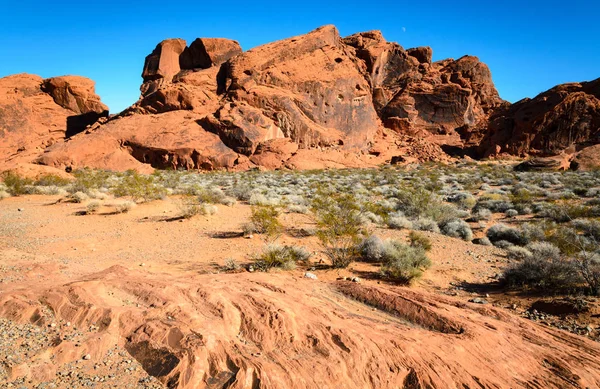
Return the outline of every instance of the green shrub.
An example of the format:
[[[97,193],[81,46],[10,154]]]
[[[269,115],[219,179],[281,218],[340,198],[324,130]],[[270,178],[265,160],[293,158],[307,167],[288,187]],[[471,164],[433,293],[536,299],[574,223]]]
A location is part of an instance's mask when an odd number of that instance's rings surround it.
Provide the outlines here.
[[[71,184],[71,180],[54,174],[47,174],[42,176],[41,176],[36,180],[35,185],[38,186],[52,186],[63,187],[67,186]]]
[[[83,168],[85,169],[80,169],[73,172],[75,179],[71,184],[69,190],[71,193],[80,192],[88,193],[95,188],[96,190],[107,186],[107,182],[111,174],[110,172],[99,170],[94,170],[87,168]]]
[[[305,262],[309,259],[310,253],[305,249],[301,247],[273,244],[269,244],[263,249],[262,253],[255,258],[256,262],[255,263],[256,268],[261,271],[267,271],[275,267],[281,268],[285,270],[290,270],[294,269],[299,261]]]
[[[409,234],[410,246],[413,247],[419,247],[423,249],[425,251],[430,251],[432,247],[432,245],[431,241],[428,237],[421,233],[415,231],[411,231]]]
[[[280,212],[277,207],[270,205],[258,205],[251,207],[251,226],[253,231],[246,231],[252,233],[254,232],[264,234],[268,240],[276,240],[282,232],[283,228],[278,218]]]
[[[387,241],[384,257],[384,263],[381,268],[382,275],[395,281],[402,283],[409,283],[420,277],[425,269],[426,269],[432,264],[421,247],[412,247],[397,241]]]
[[[311,208],[316,218],[318,230],[316,234],[324,248],[325,253],[331,260],[333,267],[338,268],[345,268],[356,258],[358,251],[357,246],[363,233],[361,221],[360,207],[355,197],[351,194],[338,192],[332,193],[327,193],[319,190],[311,202]]]
[[[166,189],[154,183],[155,177],[150,175],[143,175],[133,170],[129,170],[123,176],[113,192],[118,197],[130,197],[134,202],[145,201],[143,202],[164,198],[166,195]]]
[[[497,242],[504,241],[509,242],[513,244],[522,246],[527,244],[528,242],[527,238],[522,232],[518,230],[499,223],[493,226],[488,230],[486,235],[493,244],[497,246]]]
[[[22,177],[15,172],[11,171],[5,171],[1,176],[2,181],[7,188],[8,193],[13,196],[17,196],[30,193],[30,186],[34,184],[33,180],[25,177]]]

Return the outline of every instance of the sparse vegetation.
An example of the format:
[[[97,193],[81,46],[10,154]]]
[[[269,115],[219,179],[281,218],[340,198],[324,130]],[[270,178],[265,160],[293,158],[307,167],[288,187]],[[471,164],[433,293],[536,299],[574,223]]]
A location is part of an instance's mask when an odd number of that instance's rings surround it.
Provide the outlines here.
[[[332,193],[318,192],[311,205],[316,218],[318,227],[317,236],[325,249],[325,253],[331,260],[333,267],[340,268],[347,267],[357,256],[357,246],[364,232],[361,225],[360,208],[355,197],[349,194],[336,192]]]

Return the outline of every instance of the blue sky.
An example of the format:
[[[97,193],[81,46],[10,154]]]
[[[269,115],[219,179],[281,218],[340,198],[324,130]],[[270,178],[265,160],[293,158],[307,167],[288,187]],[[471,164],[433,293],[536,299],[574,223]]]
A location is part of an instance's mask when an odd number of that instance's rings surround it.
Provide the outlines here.
[[[448,1],[428,0],[424,5],[416,1],[300,1],[268,1],[258,2],[230,0],[226,2],[112,1],[95,2],[79,1],[2,1],[0,18],[0,76],[25,72],[47,77],[69,74],[86,76],[96,81],[96,90],[114,114],[137,101],[144,59],[162,39],[177,37],[186,39],[189,43],[197,37],[224,37],[238,40],[245,50],[264,43],[304,33],[324,24],[335,24],[344,37],[356,32],[379,29],[389,41],[396,41],[406,48],[427,45],[433,48],[434,60],[459,57],[465,54],[476,55],[490,67],[497,88],[503,98],[513,102],[525,97],[531,97],[559,83],[588,80],[600,77],[600,32],[599,28],[600,0],[542,1]]]

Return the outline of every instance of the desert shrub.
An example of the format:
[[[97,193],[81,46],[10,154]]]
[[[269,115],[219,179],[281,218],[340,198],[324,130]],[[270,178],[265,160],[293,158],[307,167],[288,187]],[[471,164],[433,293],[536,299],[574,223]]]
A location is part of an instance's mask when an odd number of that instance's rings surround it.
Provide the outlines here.
[[[528,243],[527,237],[523,233],[518,230],[514,228],[509,227],[500,223],[493,226],[488,230],[486,234],[488,238],[494,245],[498,246],[498,242],[502,241],[506,241],[516,245],[524,246]]]
[[[71,182],[71,180],[54,174],[46,174],[41,176],[36,180],[35,185],[38,186],[48,186],[63,187],[68,186]]]
[[[402,283],[409,283],[418,278],[422,275],[423,271],[429,267],[431,263],[424,250],[420,247],[412,247],[397,241],[388,241],[385,245],[384,263],[381,268],[381,274],[386,277]]]
[[[214,204],[220,204],[224,203],[227,197],[220,188],[201,188],[197,190],[196,195],[199,203]]]
[[[388,215],[387,222],[388,227],[392,229],[412,229],[413,227],[412,222],[405,217],[401,212],[393,212]]]
[[[471,241],[473,237],[472,231],[468,223],[463,220],[459,219],[455,219],[445,223],[441,225],[441,231],[443,234],[451,237],[460,238],[467,241]]]
[[[68,200],[71,202],[76,203],[80,203],[84,202],[89,199],[89,197],[86,193],[82,192],[75,192],[68,196]]]
[[[469,221],[475,221],[473,222],[483,221],[483,220],[487,221],[491,220],[492,216],[492,212],[489,209],[481,208],[474,212],[472,213],[469,219]]]
[[[308,214],[310,210],[309,210],[308,206],[300,204],[291,204],[287,206],[287,210],[289,213]]]
[[[25,177],[21,177],[20,175],[15,172],[11,171],[6,171],[0,176],[8,193],[13,196],[17,196],[30,193],[31,191],[31,187],[34,183],[33,180]]]
[[[93,214],[97,212],[100,208],[101,207],[101,203],[98,201],[93,201],[86,205],[86,213],[89,214]]]
[[[505,216],[509,218],[513,218],[519,215],[519,212],[515,209],[510,209],[505,212]]]
[[[71,184],[69,188],[69,192],[73,193],[78,192],[82,192],[86,193],[93,189],[99,189],[106,186],[111,173],[105,171],[99,170],[94,170],[86,168],[72,172],[76,179]]]
[[[130,197],[134,202],[155,200],[162,198],[166,195],[166,189],[154,183],[154,176],[148,175],[143,175],[133,170],[128,170],[114,189],[113,193],[119,197]]]
[[[332,262],[333,267],[340,268],[347,267],[354,259],[357,255],[357,246],[363,233],[361,221],[360,207],[356,199],[352,194],[336,192],[330,192],[318,191],[312,201],[311,206],[317,222],[317,236],[324,248],[325,254],[329,257]]]
[[[477,203],[473,209],[475,213],[482,209],[486,209],[492,212],[498,213],[502,213],[512,208],[513,208],[513,204],[509,201],[498,199],[497,201],[496,199],[480,198]]]
[[[517,260],[523,260],[531,256],[532,254],[527,248],[519,246],[510,246],[506,251],[507,258]]]
[[[240,269],[241,267],[234,258],[227,258],[224,263],[223,269],[226,271],[235,271]]]
[[[531,255],[539,258],[543,258],[547,260],[554,261],[558,261],[560,258],[560,249],[551,243],[547,242],[534,242],[527,245],[527,249],[530,251]]]
[[[491,246],[492,244],[490,240],[486,237],[481,237],[483,238],[478,238],[473,240],[473,243],[476,244],[486,246]]]
[[[361,224],[366,224],[370,222],[370,223],[379,224],[379,225],[383,224],[383,217],[372,212],[368,211],[369,212],[361,212]]]
[[[410,246],[413,247],[419,247],[423,249],[425,251],[430,251],[432,247],[432,245],[431,241],[428,237],[421,233],[415,231],[411,231],[409,234]]]
[[[574,262],[581,276],[588,286],[592,295],[600,295],[600,253],[598,252],[583,251],[574,257]]]
[[[263,250],[255,259],[256,260],[255,265],[258,270],[267,271],[274,267],[281,268],[285,270],[291,270],[295,268],[298,261],[306,261],[310,258],[310,253],[302,247],[273,244],[268,244]]]
[[[264,205],[260,206],[252,206],[251,210],[250,225],[247,225],[245,228],[251,227],[255,233],[264,234],[267,240],[275,240],[281,233],[283,228],[278,218],[280,213],[279,209],[277,207],[270,205]],[[252,232],[244,230],[245,233],[252,233]]]
[[[572,221],[572,225],[575,229],[582,232],[585,236],[600,242],[600,223],[598,220],[586,219],[577,219]]]
[[[11,194],[4,190],[0,190],[0,200],[1,200],[11,197]]]
[[[511,287],[530,287],[550,291],[554,290],[574,288],[581,283],[581,278],[574,262],[566,259],[562,259],[546,258],[540,255],[531,255],[520,262],[510,266],[504,271],[503,278],[507,285]]]
[[[540,216],[548,218],[558,223],[565,223],[578,218],[583,218],[597,216],[597,212],[595,208],[577,204],[562,203],[564,204],[557,204],[552,206],[548,206],[540,212]]]
[[[544,222],[540,223],[525,223],[521,225],[521,232],[524,236],[527,241],[533,242],[538,241],[542,241],[546,239],[546,228],[548,224]]]
[[[128,212],[136,206],[136,203],[133,201],[127,201],[119,203],[118,203],[114,205],[115,211],[117,213],[126,213]]]
[[[381,262],[383,259],[385,249],[384,245],[384,241],[376,235],[370,235],[361,242],[357,247],[360,254],[361,259],[367,262]]]
[[[440,231],[439,227],[436,221],[430,218],[425,217],[421,217],[413,221],[413,229],[423,231],[427,231],[437,233],[441,232]]]
[[[407,216],[412,218],[421,216],[422,215],[432,217],[432,214],[438,215],[439,209],[443,204],[437,195],[433,192],[421,187],[411,188],[413,187],[405,187],[397,193],[395,197],[397,201],[397,209]]]

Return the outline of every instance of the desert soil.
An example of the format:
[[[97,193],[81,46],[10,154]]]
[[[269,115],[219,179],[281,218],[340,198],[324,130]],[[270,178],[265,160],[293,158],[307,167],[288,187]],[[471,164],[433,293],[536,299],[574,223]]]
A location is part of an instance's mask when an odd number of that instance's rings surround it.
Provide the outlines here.
[[[294,270],[250,273],[245,269],[265,244],[258,235],[250,238],[241,236],[241,226],[250,216],[249,205],[219,206],[218,214],[182,220],[175,200],[170,198],[139,205],[125,214],[110,214],[110,209],[101,209],[94,215],[77,215],[86,205],[60,202],[58,197],[34,195],[10,198],[0,202],[0,372],[0,387],[27,388],[123,387],[156,388],[164,384],[194,387],[202,381],[206,387],[226,387],[233,374],[244,367],[233,357],[214,361],[201,379],[181,367],[174,381],[170,354],[162,354],[160,346],[144,353],[131,347],[149,340],[182,349],[183,339],[192,343],[193,325],[198,316],[190,305],[198,295],[211,304],[198,310],[218,310],[217,317],[227,319],[227,303],[220,300],[253,284],[249,291],[281,297],[281,315],[313,315],[330,306],[354,311],[351,320],[371,320],[379,330],[397,319],[392,315],[328,290],[343,277],[359,277],[361,286],[388,290],[392,293],[425,292],[423,300],[448,304],[447,313],[465,306],[479,313],[492,309],[497,320],[538,333],[551,334],[553,339],[564,337],[577,348],[589,353],[600,350],[598,339],[600,310],[593,299],[591,311],[581,316],[560,317],[527,310],[540,296],[508,294],[493,285],[508,262],[501,249],[477,245],[433,233],[424,233],[432,239],[433,249],[429,254],[433,265],[417,283],[409,288],[389,284],[377,277],[377,266],[357,263],[342,271],[326,267],[316,237],[302,236],[302,229],[315,228],[309,216],[285,213],[281,219],[287,230],[278,242],[304,246],[314,254],[309,263]],[[253,347],[252,358],[269,356],[268,338],[252,338],[252,329],[242,324],[237,335],[244,347]],[[300,293],[304,290],[322,293],[323,301],[307,294],[303,312],[295,312],[290,298],[304,299]],[[406,239],[406,232],[384,229],[374,229],[379,236]],[[243,266],[238,272],[226,272],[223,267],[229,257]],[[260,382],[246,365],[246,372],[235,381]],[[214,319],[212,333],[225,337],[228,329],[216,329],[220,322]],[[593,383],[599,372],[580,376],[584,383]],[[344,335],[333,335],[334,342],[343,349],[353,341],[337,341]],[[306,270],[316,274],[318,281],[304,278]],[[280,332],[299,333],[299,328],[279,328]],[[187,296],[186,288],[197,287],[196,296]],[[205,334],[199,338],[205,344],[210,344],[210,337]],[[552,387],[561,387],[559,382],[546,378]],[[249,312],[237,307],[242,313],[241,323]],[[261,305],[256,301],[250,307],[260,310]],[[195,360],[188,356],[187,365],[192,366]],[[304,322],[297,318],[295,324],[300,328]],[[193,357],[199,359],[206,355],[198,353]],[[485,304],[473,304],[473,298]]]

